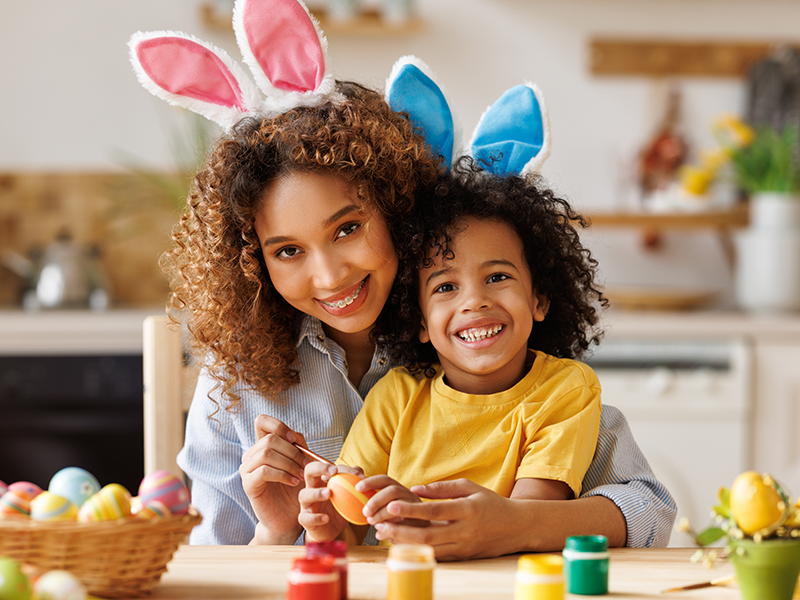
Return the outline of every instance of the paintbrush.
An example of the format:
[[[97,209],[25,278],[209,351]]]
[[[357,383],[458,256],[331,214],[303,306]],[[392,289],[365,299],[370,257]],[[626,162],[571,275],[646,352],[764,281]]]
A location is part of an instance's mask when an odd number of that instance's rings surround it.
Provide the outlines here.
[[[716,586],[723,585],[727,585],[735,582],[735,575],[731,575],[722,577],[708,581],[672,588],[665,589],[661,591],[662,594],[685,591],[693,590]]]
[[[332,462],[310,450],[304,447],[303,447],[296,443],[292,444],[302,452],[317,461],[325,463],[331,465],[336,465]]]

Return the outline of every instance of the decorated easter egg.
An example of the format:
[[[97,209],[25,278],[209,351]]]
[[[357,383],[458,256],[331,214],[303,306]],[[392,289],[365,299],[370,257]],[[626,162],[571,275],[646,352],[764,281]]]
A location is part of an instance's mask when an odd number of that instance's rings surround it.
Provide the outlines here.
[[[730,491],[730,505],[731,515],[744,534],[750,536],[758,532],[776,527],[784,521],[790,504],[777,482],[768,475],[763,475],[754,471],[748,471],[742,473],[735,479]]]
[[[18,496],[26,498],[30,501],[42,492],[42,489],[37,485],[33,483],[25,481],[18,481],[8,485],[8,491],[14,491]]]
[[[9,518],[29,518],[30,514],[30,501],[25,495],[21,495],[15,491],[9,490],[0,497],[0,518],[6,519]]]
[[[328,489],[331,491],[331,501],[334,507],[341,516],[351,523],[358,525],[366,525],[367,521],[362,512],[363,508],[366,503],[375,493],[374,491],[362,492],[356,490],[355,485],[362,479],[356,475],[348,473],[340,473],[331,477],[327,484]]]
[[[181,479],[166,470],[159,470],[146,475],[141,482],[138,492],[138,496],[144,506],[155,499],[167,506],[173,515],[182,515],[188,513],[190,500],[190,495],[187,487]]]
[[[121,485],[112,483],[105,486],[82,505],[78,513],[78,520],[84,522],[105,521],[128,517],[131,513],[131,496],[127,489]]]
[[[68,571],[58,570],[54,570],[46,573],[37,579],[33,587],[35,597],[39,600],[86,600],[87,596],[87,590],[78,578]]]
[[[8,487],[1,479],[0,481],[0,496],[1,496],[7,491]]]
[[[76,506],[66,498],[52,493],[48,491],[44,491],[31,501],[30,506],[30,515],[32,519],[40,521],[56,521],[75,520],[77,515],[78,510]]]
[[[4,600],[31,600],[31,589],[28,579],[22,571],[19,563],[14,559],[2,557],[0,560],[0,597]]]
[[[87,500],[101,489],[99,482],[93,475],[84,469],[77,467],[67,467],[57,472],[51,479],[47,490],[67,499],[78,508]]]
[[[133,511],[134,516],[138,518],[150,520],[157,520],[170,517],[172,514],[169,508],[161,502],[156,500],[150,500],[146,504],[138,506],[136,510]]]

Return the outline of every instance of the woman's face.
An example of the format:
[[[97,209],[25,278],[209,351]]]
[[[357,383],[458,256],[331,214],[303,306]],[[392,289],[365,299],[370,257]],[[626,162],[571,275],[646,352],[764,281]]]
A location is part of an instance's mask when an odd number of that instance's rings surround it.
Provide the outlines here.
[[[298,310],[318,318],[331,329],[347,334],[368,333],[374,324],[388,297],[397,271],[398,262],[388,228],[382,216],[365,207],[354,185],[343,178],[325,174],[295,172],[282,177],[272,183],[266,190],[255,220],[255,226],[270,277],[275,288],[288,303]]]

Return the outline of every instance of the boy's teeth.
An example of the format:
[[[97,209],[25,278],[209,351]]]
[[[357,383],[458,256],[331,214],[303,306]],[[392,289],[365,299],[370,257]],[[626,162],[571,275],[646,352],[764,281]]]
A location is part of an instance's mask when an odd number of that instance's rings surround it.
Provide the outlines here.
[[[461,339],[471,342],[479,341],[494,336],[502,330],[503,326],[501,325],[494,325],[494,326],[483,328],[476,328],[463,331],[458,334]]]
[[[351,304],[358,296],[365,282],[363,279],[361,283],[358,287],[351,295],[339,301],[331,303],[329,302],[321,301],[324,305],[335,308],[342,308]]]

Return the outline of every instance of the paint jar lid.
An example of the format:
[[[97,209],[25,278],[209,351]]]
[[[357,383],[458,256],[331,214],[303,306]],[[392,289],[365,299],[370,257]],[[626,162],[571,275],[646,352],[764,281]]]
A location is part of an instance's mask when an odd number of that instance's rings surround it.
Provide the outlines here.
[[[606,537],[601,535],[588,535],[586,536],[572,536],[567,538],[566,542],[565,549],[580,552],[606,552],[608,548],[608,542]]]
[[[390,547],[388,559],[393,562],[410,563],[435,563],[435,554],[432,546],[421,544],[398,544]]]
[[[348,547],[346,542],[339,540],[332,540],[334,541],[322,542],[312,542],[310,541],[306,543],[306,555],[311,557],[320,556],[330,556],[338,558],[346,557]]]
[[[548,554],[522,555],[518,560],[518,571],[539,575],[552,575],[561,574],[563,569],[563,558],[558,555]]]
[[[314,573],[318,574],[327,573],[337,573],[338,578],[338,570],[334,558],[329,556],[318,556],[316,557],[303,557],[295,558],[292,563],[292,570],[299,571],[305,573]]]

